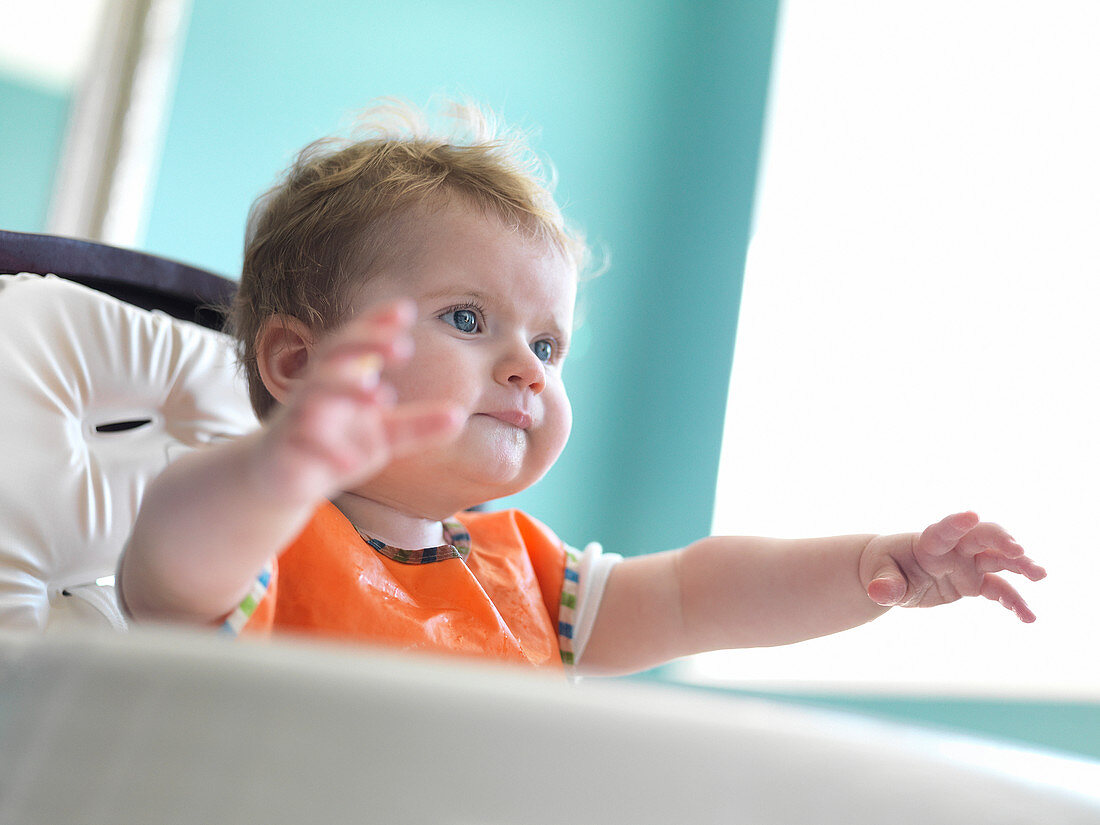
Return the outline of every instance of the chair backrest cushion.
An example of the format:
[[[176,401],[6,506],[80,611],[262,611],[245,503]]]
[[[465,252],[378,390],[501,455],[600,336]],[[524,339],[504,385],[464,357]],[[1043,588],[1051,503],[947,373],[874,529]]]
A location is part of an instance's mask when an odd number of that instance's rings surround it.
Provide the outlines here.
[[[223,334],[153,311],[144,310],[57,276],[0,275],[0,627],[44,630],[86,623],[123,626],[111,578],[148,482],[182,452],[251,431],[256,425],[236,363],[231,340]]]

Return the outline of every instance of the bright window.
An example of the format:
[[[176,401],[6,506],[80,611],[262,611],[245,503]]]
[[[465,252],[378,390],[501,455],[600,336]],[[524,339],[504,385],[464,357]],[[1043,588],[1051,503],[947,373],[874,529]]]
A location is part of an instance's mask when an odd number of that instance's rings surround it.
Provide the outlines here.
[[[970,692],[1065,696],[1100,694],[1096,592],[1100,577],[1100,52],[1100,4],[1089,0],[887,3],[876,0],[787,0],[782,15],[762,179],[744,289],[717,497],[715,532],[791,536],[915,530],[955,510],[971,509],[1006,526],[1051,575],[1042,584],[1020,583],[1039,620],[1027,627],[995,604],[977,599],[932,610],[900,610],[852,632],[784,648],[706,654],[683,663],[681,677],[748,687]]]

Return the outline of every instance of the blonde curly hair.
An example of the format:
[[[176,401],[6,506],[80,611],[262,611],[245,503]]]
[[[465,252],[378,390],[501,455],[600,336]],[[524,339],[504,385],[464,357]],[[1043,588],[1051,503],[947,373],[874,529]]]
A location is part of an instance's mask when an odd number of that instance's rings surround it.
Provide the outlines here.
[[[567,226],[553,196],[553,176],[530,147],[525,133],[506,129],[489,111],[473,104],[449,102],[438,106],[442,126],[431,123],[428,113],[402,100],[383,99],[360,115],[349,137],[326,137],[305,147],[277,184],[258,198],[249,213],[240,286],[229,314],[229,329],[237,339],[253,408],[262,419],[277,404],[261,380],[256,362],[256,339],[266,320],[275,315],[294,317],[317,331],[329,330],[347,318],[352,285],[361,283],[401,254],[409,227],[423,208],[443,205],[456,196],[500,218],[514,231],[554,246],[575,264],[578,274],[586,268],[590,253],[582,235]]]

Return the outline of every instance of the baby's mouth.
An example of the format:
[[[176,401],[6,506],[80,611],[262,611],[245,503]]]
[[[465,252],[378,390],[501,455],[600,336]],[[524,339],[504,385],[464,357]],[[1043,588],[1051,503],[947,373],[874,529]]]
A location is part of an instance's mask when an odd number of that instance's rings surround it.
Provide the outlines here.
[[[525,430],[529,429],[533,424],[533,419],[531,415],[524,410],[514,409],[501,410],[482,413],[482,414],[517,428]]]

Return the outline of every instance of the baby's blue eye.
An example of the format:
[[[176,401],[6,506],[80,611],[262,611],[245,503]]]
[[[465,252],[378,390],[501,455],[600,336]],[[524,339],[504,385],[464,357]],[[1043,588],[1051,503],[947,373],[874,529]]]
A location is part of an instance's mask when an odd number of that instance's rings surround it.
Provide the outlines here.
[[[460,331],[466,333],[478,332],[478,317],[475,311],[470,309],[457,309],[446,313],[442,317],[445,321],[453,326]]]
[[[540,339],[531,345],[532,350],[540,361],[545,362],[549,362],[553,355],[553,344],[550,340],[544,339]]]

